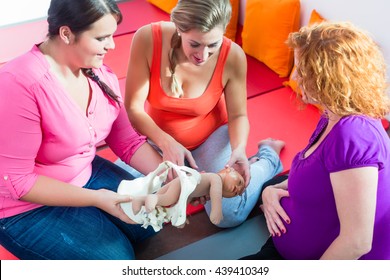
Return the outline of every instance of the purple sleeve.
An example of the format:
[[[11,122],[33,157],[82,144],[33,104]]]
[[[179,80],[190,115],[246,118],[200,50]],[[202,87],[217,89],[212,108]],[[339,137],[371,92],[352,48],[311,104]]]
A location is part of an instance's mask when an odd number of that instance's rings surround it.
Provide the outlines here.
[[[378,127],[373,123],[376,121],[360,117],[350,117],[339,121],[328,135],[324,152],[333,155],[325,157],[325,164],[329,172],[337,172],[343,170],[367,166],[373,166],[382,169],[383,163],[381,149],[380,133],[378,131]]]

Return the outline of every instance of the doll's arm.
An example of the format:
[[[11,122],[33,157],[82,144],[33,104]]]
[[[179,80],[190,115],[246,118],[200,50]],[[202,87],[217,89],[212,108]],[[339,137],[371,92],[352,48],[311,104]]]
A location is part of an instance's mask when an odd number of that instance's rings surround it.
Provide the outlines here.
[[[222,181],[220,177],[216,174],[215,175],[215,176],[210,177],[210,199],[211,205],[210,220],[213,224],[218,225],[221,221],[223,219],[222,206]]]

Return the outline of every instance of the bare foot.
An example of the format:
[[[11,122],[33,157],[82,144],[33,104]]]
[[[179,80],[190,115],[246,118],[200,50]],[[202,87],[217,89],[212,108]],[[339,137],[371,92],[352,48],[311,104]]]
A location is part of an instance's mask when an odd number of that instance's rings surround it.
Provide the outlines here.
[[[284,141],[271,138],[267,138],[267,139],[262,140],[258,142],[258,148],[259,148],[263,145],[267,145],[271,147],[271,148],[275,150],[275,152],[279,155],[281,151],[284,147],[285,146],[285,142]]]
[[[284,148],[285,144],[285,142],[284,141],[271,138],[267,138],[258,142],[258,150],[261,146],[266,145],[270,147],[279,155],[280,155],[281,150]],[[252,163],[253,163],[259,160],[260,159],[256,156],[254,156],[250,158],[249,162]]]

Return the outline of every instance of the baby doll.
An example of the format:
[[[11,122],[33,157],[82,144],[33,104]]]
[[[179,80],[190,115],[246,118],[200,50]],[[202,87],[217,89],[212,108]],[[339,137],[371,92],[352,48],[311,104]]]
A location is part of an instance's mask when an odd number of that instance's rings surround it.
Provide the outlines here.
[[[178,166],[169,161],[165,161],[159,165],[157,169],[144,177],[137,178],[133,180],[123,180],[118,187],[118,193],[132,196],[132,202],[121,203],[122,210],[135,222],[143,225],[145,228],[151,224],[156,232],[161,229],[164,223],[171,222],[173,226],[182,227],[186,221],[186,210],[188,202],[193,198],[208,196],[210,197],[212,208],[210,219],[214,224],[218,224],[222,219],[222,197],[231,197],[242,194],[244,190],[244,181],[241,175],[229,166],[217,173],[200,173],[193,169],[185,166]],[[168,172],[172,169],[176,172],[177,177],[164,185]]]
[[[217,173],[201,173],[200,181],[192,193],[188,197],[188,203],[192,199],[209,195],[212,207],[210,215],[210,219],[213,224],[219,224],[223,218],[222,213],[222,197],[226,197],[228,198],[240,195],[244,192],[244,181],[241,175],[231,167],[227,167]],[[155,193],[144,196],[133,197],[132,202],[132,209],[135,214],[139,212],[142,206],[145,206],[146,212],[148,213],[154,210],[158,206],[168,207],[174,204],[178,201],[182,187],[179,178],[175,178]]]

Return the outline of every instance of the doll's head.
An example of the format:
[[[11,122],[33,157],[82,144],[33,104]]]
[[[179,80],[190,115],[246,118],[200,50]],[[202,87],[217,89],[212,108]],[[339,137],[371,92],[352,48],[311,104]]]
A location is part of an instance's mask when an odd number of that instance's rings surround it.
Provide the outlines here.
[[[244,192],[245,188],[244,180],[242,176],[235,169],[231,167],[227,167],[217,173],[221,177],[223,185],[222,192],[222,196],[228,198],[240,195]]]

